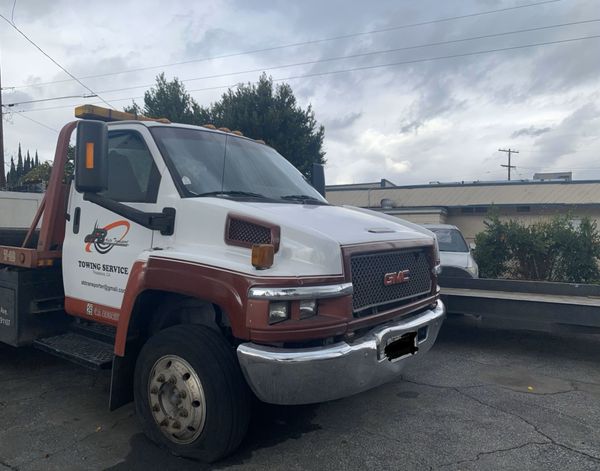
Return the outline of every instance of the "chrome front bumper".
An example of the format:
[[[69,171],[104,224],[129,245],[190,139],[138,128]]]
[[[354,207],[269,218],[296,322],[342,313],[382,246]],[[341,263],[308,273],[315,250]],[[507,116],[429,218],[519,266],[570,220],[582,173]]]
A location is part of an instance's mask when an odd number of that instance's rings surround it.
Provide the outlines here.
[[[328,401],[356,394],[392,380],[398,377],[406,363],[415,356],[426,352],[433,346],[445,316],[445,307],[441,301],[437,301],[437,307],[407,318],[377,326],[353,343],[341,342],[323,347],[299,349],[269,347],[250,343],[243,343],[236,349],[241,368],[249,385],[260,400],[275,404],[304,404]],[[412,332],[417,332],[418,352],[414,355],[409,355],[389,361],[383,351],[390,341]]]

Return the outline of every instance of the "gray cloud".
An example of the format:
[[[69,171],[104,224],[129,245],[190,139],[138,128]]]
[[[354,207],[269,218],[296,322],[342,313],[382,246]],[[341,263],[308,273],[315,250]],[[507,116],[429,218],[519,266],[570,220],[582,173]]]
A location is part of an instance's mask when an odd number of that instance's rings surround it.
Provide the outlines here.
[[[353,112],[340,117],[335,118],[322,122],[326,127],[326,131],[331,132],[340,131],[352,126],[362,115],[362,112]]]
[[[595,141],[597,144],[598,140],[597,137],[600,124],[600,110],[596,104],[592,103],[587,103],[570,114],[559,123],[552,131],[537,139],[536,144],[539,155],[544,156],[544,161],[548,164],[556,162],[562,157],[576,153],[582,147]]]
[[[511,138],[526,137],[537,137],[548,132],[553,128],[549,127],[544,127],[528,126],[530,127],[520,129],[515,131],[511,134]]]
[[[590,103],[600,103],[600,40],[596,40],[392,66],[352,72],[288,79],[302,107],[312,104],[317,120],[326,126],[327,178],[333,183],[389,178],[399,184],[452,180],[498,179],[506,176],[496,149],[513,144],[521,149],[516,165],[561,169],[593,167],[600,151],[598,108]],[[513,6],[514,0],[467,0],[459,2],[382,0],[377,2],[307,0],[302,2],[243,0],[193,2],[148,0],[141,9],[138,1],[120,0],[118,10],[103,2],[86,2],[84,11],[67,2],[18,1],[15,22],[45,49],[78,76],[163,64],[348,34]],[[373,51],[379,51],[597,17],[597,0],[578,0],[383,32],[229,58],[187,64],[165,68],[166,77],[193,78]],[[267,71],[275,79],[430,58],[599,33],[597,23],[421,48]],[[65,78],[64,74],[9,28],[1,28],[3,85],[32,84]],[[16,114],[5,127],[5,148],[12,153],[20,139],[27,148],[40,148],[40,155],[51,156],[56,134]],[[32,105],[30,117],[56,129],[72,118],[72,107],[79,99]],[[159,68],[83,81],[92,88],[102,90],[153,83]],[[76,83],[65,83],[18,90],[33,99],[84,92]],[[236,82],[257,80],[259,72],[187,82],[188,90],[223,86]],[[143,95],[144,88],[106,94],[119,107],[131,102],[126,98]],[[219,98],[224,89],[191,92],[198,103],[207,104]],[[0,4],[1,13],[10,15],[11,1]],[[600,178],[600,171],[590,171],[585,177]],[[9,92],[2,95],[7,103],[16,97]]]

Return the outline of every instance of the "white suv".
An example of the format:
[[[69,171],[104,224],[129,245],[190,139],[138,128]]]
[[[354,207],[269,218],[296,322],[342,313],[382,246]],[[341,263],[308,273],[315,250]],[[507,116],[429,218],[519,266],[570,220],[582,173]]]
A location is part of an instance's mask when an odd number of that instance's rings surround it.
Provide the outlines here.
[[[479,278],[478,266],[472,255],[469,247],[460,231],[456,226],[444,224],[424,224],[423,226],[435,234],[439,245],[442,274],[443,277],[466,277]]]

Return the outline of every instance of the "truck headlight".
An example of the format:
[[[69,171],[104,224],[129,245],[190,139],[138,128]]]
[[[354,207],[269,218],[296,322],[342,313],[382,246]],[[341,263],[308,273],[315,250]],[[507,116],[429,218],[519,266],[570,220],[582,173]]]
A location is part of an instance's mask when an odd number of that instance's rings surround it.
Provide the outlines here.
[[[289,313],[290,311],[288,302],[271,302],[269,306],[269,324],[273,324],[281,322],[289,319]]]
[[[300,319],[305,319],[309,317],[315,316],[317,313],[317,299],[310,299],[308,300],[301,300],[299,304],[300,315]]]

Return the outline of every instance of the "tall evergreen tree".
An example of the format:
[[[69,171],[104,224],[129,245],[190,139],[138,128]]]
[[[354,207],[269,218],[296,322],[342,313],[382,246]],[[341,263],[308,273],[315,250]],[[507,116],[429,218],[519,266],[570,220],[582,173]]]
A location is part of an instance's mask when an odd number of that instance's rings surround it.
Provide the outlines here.
[[[24,166],[24,175],[28,174],[32,167],[32,163],[30,155],[29,150],[27,150],[26,159],[25,157]]]
[[[38,167],[39,165],[38,151],[36,150],[35,154],[34,167]]]
[[[7,184],[10,190],[15,185],[16,169],[14,161],[14,157],[11,156],[11,160],[10,169],[7,176]]]
[[[18,152],[18,156],[16,170],[15,184],[18,184],[18,182],[24,174],[24,167],[21,146],[19,142]]]

